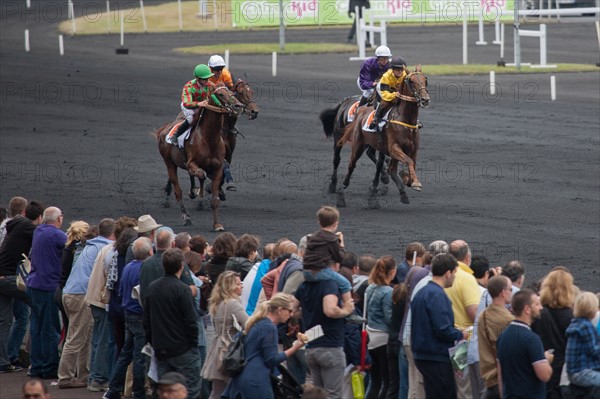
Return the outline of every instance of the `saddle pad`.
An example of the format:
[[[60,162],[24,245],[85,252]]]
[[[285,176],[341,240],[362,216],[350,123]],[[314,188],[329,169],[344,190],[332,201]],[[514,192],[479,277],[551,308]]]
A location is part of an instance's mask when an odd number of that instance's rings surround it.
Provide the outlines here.
[[[365,123],[363,126],[363,131],[370,132],[376,132],[376,129],[370,129],[369,127],[375,115],[375,111],[372,111],[367,118]],[[388,110],[382,119],[379,124],[379,128],[381,132],[389,120],[387,120],[389,114],[391,110]]]
[[[186,139],[190,136],[191,131],[191,127],[190,126],[183,134],[178,137],[178,147],[180,148],[184,148],[184,144]],[[174,125],[169,132],[166,137],[166,142],[172,144],[172,141],[174,133],[176,132],[179,127],[183,122],[179,122]]]
[[[358,107],[359,101],[356,101],[356,102],[352,104],[348,111],[347,118],[347,122],[349,123],[353,122],[355,116],[358,109]]]

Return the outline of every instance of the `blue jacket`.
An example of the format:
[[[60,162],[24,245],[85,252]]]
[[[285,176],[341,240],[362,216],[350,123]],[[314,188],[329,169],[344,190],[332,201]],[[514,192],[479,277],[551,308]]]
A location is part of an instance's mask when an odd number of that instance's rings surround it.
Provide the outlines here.
[[[376,57],[371,57],[363,62],[360,70],[359,81],[360,88],[364,90],[374,89],[373,83],[381,78],[386,71],[392,66],[389,62],[383,67],[379,64]]]
[[[567,374],[573,374],[587,369],[600,370],[600,337],[589,319],[583,318],[574,318],[566,331],[567,343],[565,354],[565,361],[567,365]]]
[[[451,303],[441,286],[431,281],[418,292],[411,303],[411,338],[413,355],[414,359],[444,362],[450,362],[448,349],[454,346],[455,341],[463,339],[462,332],[454,327],[454,317]]]
[[[391,329],[392,307],[392,300],[391,298],[393,290],[390,286],[383,286],[375,284],[370,284],[367,288],[365,293],[367,300],[366,304],[367,312],[368,326],[389,333]]]
[[[63,294],[85,294],[87,291],[88,284],[97,255],[104,246],[105,246],[114,242],[106,237],[99,236],[87,241],[81,253],[73,265],[70,275],[63,289]]]

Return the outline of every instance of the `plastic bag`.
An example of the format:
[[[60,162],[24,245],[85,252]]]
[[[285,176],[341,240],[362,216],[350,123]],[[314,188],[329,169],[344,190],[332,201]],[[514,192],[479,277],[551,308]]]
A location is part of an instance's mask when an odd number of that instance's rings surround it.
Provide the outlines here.
[[[449,353],[452,366],[455,373],[459,378],[464,379],[468,378],[467,356],[469,341],[465,340],[461,340],[458,344],[451,348],[449,348]]]

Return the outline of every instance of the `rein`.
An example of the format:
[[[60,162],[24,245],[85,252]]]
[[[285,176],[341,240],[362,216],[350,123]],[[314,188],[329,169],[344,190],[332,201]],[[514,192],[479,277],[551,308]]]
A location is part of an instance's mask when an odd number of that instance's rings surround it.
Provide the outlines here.
[[[410,72],[407,76],[404,81],[408,85],[409,90],[413,92],[413,96],[401,94],[397,96],[402,100],[414,103],[420,103],[420,98],[417,97],[417,92],[414,91],[410,83],[410,77],[413,75],[422,75],[422,72]],[[391,123],[400,125],[414,130],[418,130],[418,126],[409,124],[401,121],[393,120],[387,120]],[[426,88],[421,86],[418,91]]]
[[[244,102],[242,103],[243,107],[243,112],[245,112],[248,105],[249,105],[256,102],[251,98]],[[244,81],[240,80],[234,87],[234,90],[236,94],[240,92],[237,91],[239,86],[245,83],[248,84]],[[239,99],[238,100],[239,102]]]

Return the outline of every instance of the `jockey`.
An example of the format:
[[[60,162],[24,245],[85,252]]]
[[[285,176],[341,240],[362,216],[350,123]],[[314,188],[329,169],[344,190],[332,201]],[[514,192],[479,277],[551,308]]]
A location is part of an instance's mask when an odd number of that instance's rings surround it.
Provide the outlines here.
[[[400,94],[399,89],[407,75],[406,70],[405,72],[406,62],[400,57],[394,57],[391,62],[391,69],[384,73],[384,74],[381,78],[378,89],[378,93],[381,97],[381,100],[377,107],[374,117],[369,127],[371,129],[375,129],[387,111],[399,97]]]
[[[234,86],[232,76],[230,72],[226,67],[225,61],[220,55],[214,55],[209,58],[208,62],[208,66],[213,74],[213,76],[209,80],[214,84],[223,83],[229,90],[233,90]]]
[[[359,106],[366,104],[369,98],[373,92],[378,81],[382,76],[390,67],[390,59],[392,56],[390,49],[386,46],[378,46],[375,51],[375,56],[368,59],[362,64],[359,77],[357,83],[363,93],[360,101]]]
[[[200,108],[203,108],[207,105],[208,99],[212,94],[214,85],[209,82],[209,78],[213,77],[213,74],[208,66],[204,64],[200,64],[195,67],[194,72],[195,78],[186,83],[183,89],[181,99],[182,97],[181,108],[185,119],[171,139],[171,144],[177,145],[177,138],[189,128],[194,117]],[[214,98],[215,102],[218,104],[218,99]]]

